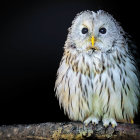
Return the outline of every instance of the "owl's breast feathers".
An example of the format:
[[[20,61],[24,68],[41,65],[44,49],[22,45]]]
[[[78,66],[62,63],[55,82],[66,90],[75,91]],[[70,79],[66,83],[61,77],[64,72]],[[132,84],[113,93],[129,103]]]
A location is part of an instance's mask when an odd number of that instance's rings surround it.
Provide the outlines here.
[[[85,57],[84,56],[80,58],[82,60],[77,59],[77,58],[79,54],[74,54],[74,56],[71,52],[70,54],[70,50],[66,50],[64,53],[64,58],[65,56],[64,60],[65,58],[65,62],[71,69],[72,67],[73,72],[77,73],[80,72],[81,74],[88,75],[90,78],[90,71],[89,64],[87,63],[85,63]]]
[[[65,113],[67,113],[70,119],[83,121],[92,114],[99,117],[112,117],[118,121],[125,122],[130,122],[134,117],[134,115],[137,111],[138,101],[137,97],[139,93],[139,84],[138,79],[136,73],[136,69],[135,64],[131,56],[126,53],[120,53],[117,49],[114,53],[106,54],[101,54],[97,56],[95,55],[90,56],[85,53],[79,53],[70,49],[65,48],[64,54],[62,59],[58,70],[56,84],[55,83],[56,94],[59,100],[60,105],[62,105],[64,109]]]

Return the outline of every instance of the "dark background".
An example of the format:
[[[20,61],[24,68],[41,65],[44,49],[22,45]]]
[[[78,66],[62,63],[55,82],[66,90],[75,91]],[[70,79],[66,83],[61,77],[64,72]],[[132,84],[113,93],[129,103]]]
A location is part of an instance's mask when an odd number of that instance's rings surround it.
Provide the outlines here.
[[[56,72],[58,68],[63,52],[63,46],[66,39],[67,34],[67,30],[76,14],[84,10],[92,10],[96,11],[100,9],[106,10],[114,16],[121,24],[125,31],[129,33],[133,38],[135,42],[138,47],[140,46],[139,39],[140,26],[139,15],[139,6],[138,2],[134,0],[129,1],[115,0],[117,1],[109,0],[111,1],[103,0],[67,1],[68,0],[62,1],[33,1],[25,1],[22,0],[18,1],[5,1],[0,4],[1,13],[0,11],[0,125],[4,124],[33,123],[38,123],[50,121],[56,122],[57,121],[69,121],[66,115],[64,115],[63,110],[60,110],[58,101],[55,97],[54,89],[54,85],[56,77]],[[137,117],[136,122],[139,122],[139,117]]]

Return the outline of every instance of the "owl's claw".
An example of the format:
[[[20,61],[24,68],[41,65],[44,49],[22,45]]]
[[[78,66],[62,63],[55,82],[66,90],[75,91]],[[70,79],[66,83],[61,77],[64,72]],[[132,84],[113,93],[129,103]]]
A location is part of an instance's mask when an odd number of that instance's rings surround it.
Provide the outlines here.
[[[103,119],[103,125],[105,128],[109,126],[109,120],[107,119]]]
[[[116,124],[112,124],[112,127],[115,128],[117,126],[117,122]]]
[[[98,122],[92,122],[92,123],[94,126],[98,124]]]
[[[86,127],[91,121],[93,125],[97,125],[99,121],[99,119],[95,117],[91,116],[87,118],[84,122],[84,123]]]
[[[117,123],[114,119],[110,118],[112,119],[103,119],[103,125],[105,128],[109,126],[110,122],[111,124],[114,129],[117,125]]]

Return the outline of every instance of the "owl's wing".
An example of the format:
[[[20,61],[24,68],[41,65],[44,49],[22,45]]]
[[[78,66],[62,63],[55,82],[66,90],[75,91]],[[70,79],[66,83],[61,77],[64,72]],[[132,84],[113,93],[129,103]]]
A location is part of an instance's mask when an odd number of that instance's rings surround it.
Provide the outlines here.
[[[133,57],[136,64],[137,72],[136,73],[140,84],[140,55],[139,54],[140,50],[135,43],[135,40],[134,42],[132,38],[129,34],[127,41],[128,45],[128,50],[129,52]],[[135,121],[139,121],[139,119],[140,115],[138,114],[136,114]],[[140,102],[140,89],[139,87],[139,94],[136,95],[139,95],[138,97]],[[138,106],[138,112],[140,112],[140,103]]]
[[[134,60],[137,65],[137,68],[140,73],[140,54],[139,56],[140,49],[137,47],[135,42],[130,35],[127,34],[127,40],[126,38],[128,45],[128,49],[129,53],[133,56]]]

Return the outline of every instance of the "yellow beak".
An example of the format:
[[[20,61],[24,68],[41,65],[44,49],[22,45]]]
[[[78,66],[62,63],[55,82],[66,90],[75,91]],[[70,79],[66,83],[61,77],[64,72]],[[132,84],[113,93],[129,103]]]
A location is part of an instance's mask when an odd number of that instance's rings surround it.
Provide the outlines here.
[[[92,36],[91,38],[92,48],[94,46],[95,40],[94,36]]]
[[[91,41],[92,46],[89,46],[87,49],[87,50],[92,49],[99,50],[99,48],[95,46],[94,46],[96,39],[94,36],[92,36],[90,41]]]

